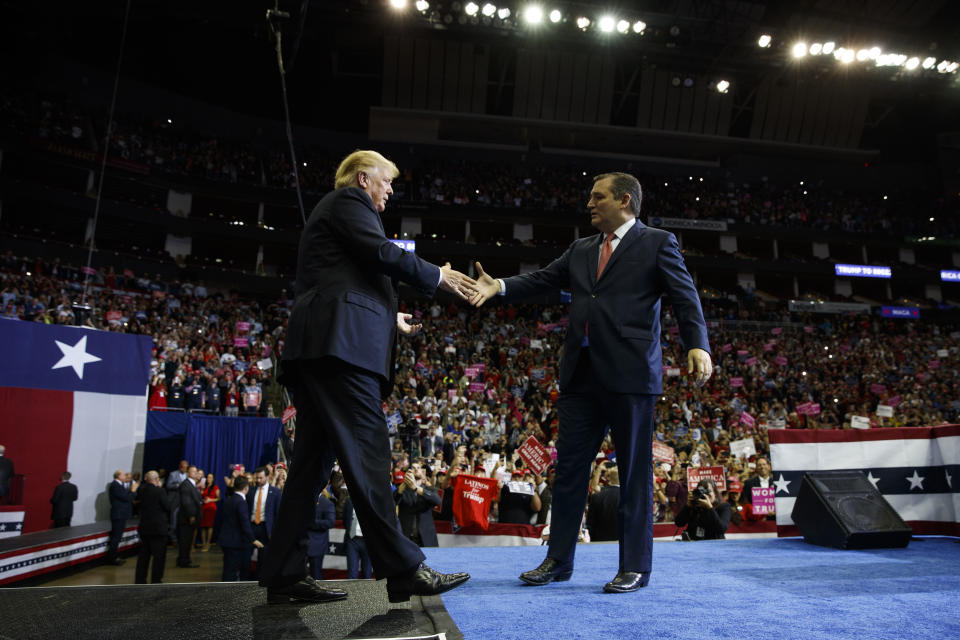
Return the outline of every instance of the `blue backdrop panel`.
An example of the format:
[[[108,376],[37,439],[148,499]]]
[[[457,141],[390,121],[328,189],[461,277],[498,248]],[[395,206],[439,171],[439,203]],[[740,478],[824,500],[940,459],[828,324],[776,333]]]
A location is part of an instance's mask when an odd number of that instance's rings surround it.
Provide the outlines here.
[[[184,458],[184,445],[190,414],[178,412],[149,411],[147,417],[143,463],[143,471],[165,469],[170,471],[176,468],[180,460]]]
[[[229,465],[242,462],[249,471],[265,463],[275,461],[277,456],[277,444],[282,428],[280,418],[244,418],[217,416],[204,416],[192,414],[187,425],[184,452],[185,459],[208,472],[213,473],[218,485],[222,486],[224,476],[228,474]]]

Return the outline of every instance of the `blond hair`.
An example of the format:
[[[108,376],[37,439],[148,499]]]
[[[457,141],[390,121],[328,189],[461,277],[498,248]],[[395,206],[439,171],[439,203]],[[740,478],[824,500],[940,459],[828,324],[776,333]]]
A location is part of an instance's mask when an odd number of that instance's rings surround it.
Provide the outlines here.
[[[394,163],[376,151],[370,150],[356,150],[345,157],[338,167],[335,177],[335,189],[351,186],[355,186],[357,172],[373,172],[380,167],[389,172],[389,177],[394,180],[399,174],[399,170]]]

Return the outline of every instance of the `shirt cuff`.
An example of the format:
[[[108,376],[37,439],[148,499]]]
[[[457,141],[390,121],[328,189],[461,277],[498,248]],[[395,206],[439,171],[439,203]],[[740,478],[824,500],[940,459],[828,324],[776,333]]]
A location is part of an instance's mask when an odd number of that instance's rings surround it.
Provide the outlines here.
[[[497,279],[497,282],[498,280],[500,286],[500,290],[498,294],[500,296],[504,296],[506,291],[505,282],[501,279]]]

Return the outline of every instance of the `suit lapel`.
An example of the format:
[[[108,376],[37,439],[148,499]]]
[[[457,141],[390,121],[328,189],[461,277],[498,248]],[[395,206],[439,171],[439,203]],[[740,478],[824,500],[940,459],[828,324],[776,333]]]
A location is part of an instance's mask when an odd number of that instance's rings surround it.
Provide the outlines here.
[[[631,245],[637,241],[646,227],[638,220],[627,232],[623,238],[619,242],[616,249],[612,254],[608,261],[601,278],[610,271],[620,256],[624,255]],[[599,250],[595,264],[596,266],[599,262]]]

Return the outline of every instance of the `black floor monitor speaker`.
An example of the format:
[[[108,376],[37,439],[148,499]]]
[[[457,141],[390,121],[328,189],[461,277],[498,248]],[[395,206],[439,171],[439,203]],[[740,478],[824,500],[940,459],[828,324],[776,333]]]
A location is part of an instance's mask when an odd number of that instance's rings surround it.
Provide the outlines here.
[[[913,532],[861,471],[818,471],[805,473],[792,513],[792,518],[807,543],[844,549],[907,547]]]

